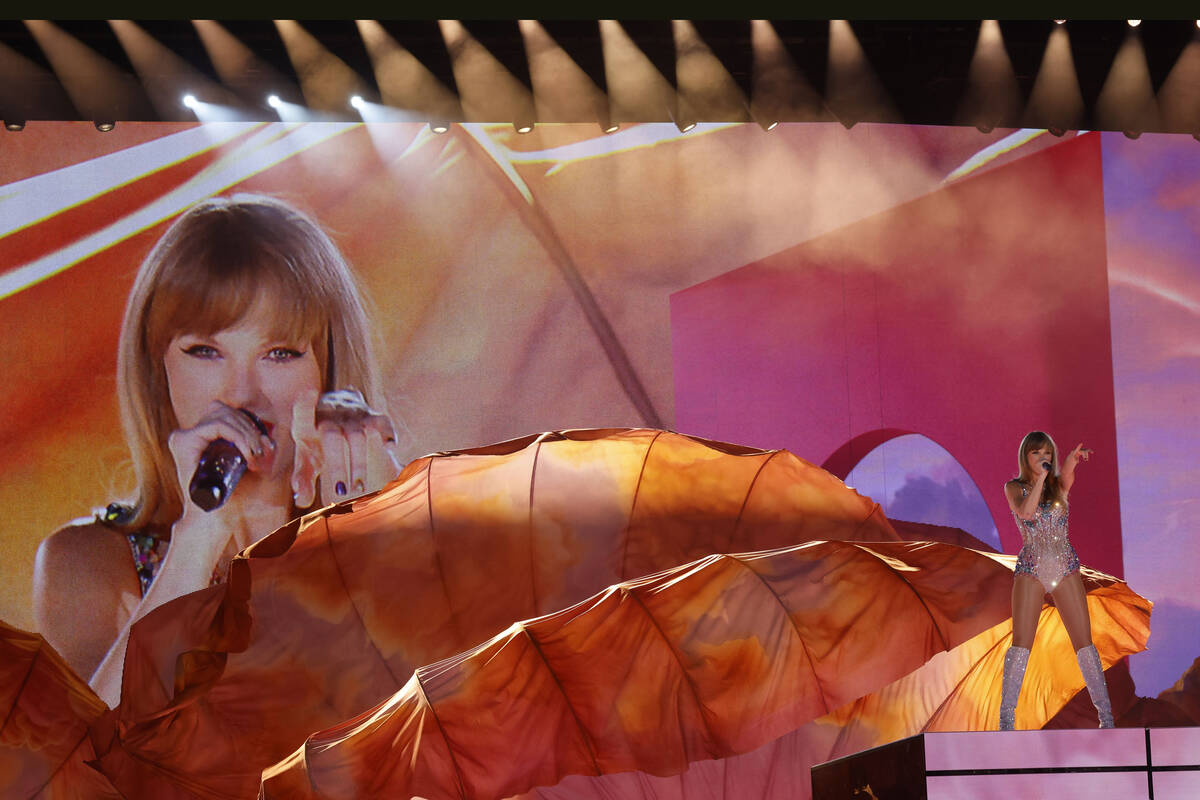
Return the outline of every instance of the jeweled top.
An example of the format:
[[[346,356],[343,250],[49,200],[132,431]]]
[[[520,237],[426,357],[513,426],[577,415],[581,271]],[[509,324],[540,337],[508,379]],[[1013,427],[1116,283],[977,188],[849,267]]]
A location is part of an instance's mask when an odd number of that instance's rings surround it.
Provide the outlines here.
[[[155,536],[146,531],[123,531],[128,541],[142,596],[144,597],[153,582],[169,548],[169,539],[159,536]],[[133,511],[131,507],[117,503],[111,503],[105,508],[96,512],[97,520],[109,526],[120,526],[131,518]],[[215,566],[210,583],[214,585],[222,582],[225,574]]]
[[[1068,535],[1068,521],[1069,505],[1059,497],[1052,501],[1040,503],[1032,519],[1022,519],[1014,513],[1014,518],[1022,535],[1025,544],[1035,544],[1055,540],[1065,540]],[[1029,486],[1023,482],[1019,482],[1023,498],[1028,496]]]

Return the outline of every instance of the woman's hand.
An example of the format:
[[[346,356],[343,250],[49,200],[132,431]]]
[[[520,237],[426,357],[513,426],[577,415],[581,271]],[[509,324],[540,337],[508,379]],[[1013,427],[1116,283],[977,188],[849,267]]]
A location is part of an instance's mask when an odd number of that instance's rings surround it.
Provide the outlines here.
[[[297,508],[304,509],[312,505],[316,497],[319,477],[320,503],[324,505],[359,496],[381,488],[398,475],[401,469],[397,453],[394,425],[389,417],[372,409],[357,390],[349,389],[325,393],[318,398],[315,393],[305,393],[293,407],[292,434],[295,440],[296,453],[291,483]]]
[[[262,432],[246,413],[215,400],[194,427],[173,431],[168,438],[168,447],[175,463],[178,481],[184,503],[183,516],[193,516],[198,510],[189,499],[189,487],[203,453],[214,440],[223,439],[232,443],[245,458],[248,470],[269,474],[274,465],[275,443],[269,436]]]
[[[1093,450],[1086,448],[1080,442],[1068,455],[1066,461],[1073,465],[1080,460],[1087,461]]]

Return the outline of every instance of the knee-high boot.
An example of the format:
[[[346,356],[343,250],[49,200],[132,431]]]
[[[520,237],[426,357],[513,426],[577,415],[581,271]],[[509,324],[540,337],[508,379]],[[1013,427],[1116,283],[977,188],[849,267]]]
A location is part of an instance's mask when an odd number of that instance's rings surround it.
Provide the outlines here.
[[[1108,690],[1099,655],[1094,645],[1089,645],[1077,651],[1077,659],[1091,699],[1098,713],[1099,723],[1099,728],[1114,728],[1114,722]]]
[[[1015,712],[1023,681],[1030,652],[1027,648],[1010,646],[1006,652],[1004,659],[1001,702],[999,718],[999,730],[1015,730]]]

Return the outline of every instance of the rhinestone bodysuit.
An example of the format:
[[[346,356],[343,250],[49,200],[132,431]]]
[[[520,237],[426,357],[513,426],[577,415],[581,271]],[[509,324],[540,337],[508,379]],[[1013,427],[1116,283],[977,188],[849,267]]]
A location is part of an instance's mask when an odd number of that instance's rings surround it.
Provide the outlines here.
[[[1024,520],[1014,515],[1024,543],[1018,555],[1015,573],[1030,575],[1040,581],[1047,592],[1053,592],[1062,579],[1080,568],[1078,556],[1068,537],[1068,504],[1060,499],[1056,499],[1052,502],[1039,504],[1033,520]],[[1029,487],[1021,483],[1022,497],[1028,496]]]

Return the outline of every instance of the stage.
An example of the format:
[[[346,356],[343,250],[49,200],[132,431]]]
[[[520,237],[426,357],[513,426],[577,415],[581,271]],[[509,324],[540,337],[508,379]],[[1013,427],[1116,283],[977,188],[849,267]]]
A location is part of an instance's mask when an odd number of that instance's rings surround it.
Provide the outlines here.
[[[925,733],[812,767],[812,797],[827,800],[842,798],[877,798],[881,800],[991,800],[1050,798],[1057,800],[1096,800],[1104,798],[1167,800],[1190,800],[1200,796],[1200,727],[1180,728],[1122,728],[1107,730],[1052,730]]]

